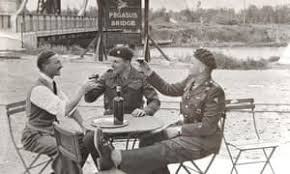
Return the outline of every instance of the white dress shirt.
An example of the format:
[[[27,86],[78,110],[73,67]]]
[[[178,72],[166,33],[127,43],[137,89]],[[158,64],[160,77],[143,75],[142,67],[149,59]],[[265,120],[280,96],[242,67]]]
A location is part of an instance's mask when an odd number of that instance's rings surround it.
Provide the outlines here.
[[[37,86],[32,89],[30,99],[32,103],[46,111],[51,114],[56,115],[56,117],[61,119],[65,116],[65,112],[66,104],[68,100],[67,96],[60,90],[59,85],[57,85],[57,94],[59,95],[55,95],[48,87],[44,86]],[[41,78],[46,81],[47,81],[50,86],[51,84],[51,88],[53,88],[53,79],[42,73],[40,73]],[[76,108],[75,108],[67,115],[69,116],[74,112]]]

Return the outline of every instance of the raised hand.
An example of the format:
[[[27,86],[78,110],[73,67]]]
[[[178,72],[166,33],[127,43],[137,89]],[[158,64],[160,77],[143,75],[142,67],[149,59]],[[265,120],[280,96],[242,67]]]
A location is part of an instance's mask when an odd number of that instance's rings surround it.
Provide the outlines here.
[[[140,60],[139,65],[139,70],[145,74],[146,76],[150,76],[152,73],[153,72],[147,62],[143,61],[141,62]]]
[[[131,113],[133,117],[142,117],[146,115],[145,111],[141,109],[138,108],[136,109]]]

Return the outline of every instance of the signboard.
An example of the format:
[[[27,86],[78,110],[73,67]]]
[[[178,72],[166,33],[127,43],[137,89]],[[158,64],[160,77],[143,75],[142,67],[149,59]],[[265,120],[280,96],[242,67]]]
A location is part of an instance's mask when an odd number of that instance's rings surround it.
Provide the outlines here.
[[[142,19],[141,12],[141,0],[106,0],[105,3],[105,21],[106,29],[136,30],[142,29],[141,28],[141,23]]]
[[[106,32],[105,36],[104,40],[105,39],[107,47],[111,47],[115,45],[116,44],[132,44],[137,45],[141,43],[141,33],[132,33],[114,32]]]

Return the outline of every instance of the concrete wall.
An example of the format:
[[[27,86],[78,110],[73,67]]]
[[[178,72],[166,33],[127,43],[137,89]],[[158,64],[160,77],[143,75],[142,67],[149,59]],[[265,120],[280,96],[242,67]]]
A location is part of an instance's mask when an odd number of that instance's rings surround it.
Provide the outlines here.
[[[22,50],[21,36],[20,34],[12,33],[8,33],[0,32],[0,50],[4,51],[7,50]]]

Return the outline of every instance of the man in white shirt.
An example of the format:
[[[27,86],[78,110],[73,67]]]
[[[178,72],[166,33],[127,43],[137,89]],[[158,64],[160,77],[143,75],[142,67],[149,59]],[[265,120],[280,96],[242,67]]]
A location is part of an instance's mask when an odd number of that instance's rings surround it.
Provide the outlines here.
[[[44,51],[38,56],[37,65],[40,71],[40,76],[30,90],[29,90],[26,101],[26,111],[28,120],[22,136],[22,142],[26,150],[47,155],[55,158],[52,165],[54,173],[64,174],[69,173],[67,174],[77,173],[76,166],[73,162],[58,155],[57,150],[56,140],[54,136],[53,126],[53,122],[58,122],[59,119],[66,116],[75,119],[82,127],[82,117],[76,109],[77,105],[85,93],[96,86],[90,82],[83,84],[75,96],[69,99],[66,96],[57,86],[56,82],[53,80],[55,76],[59,76],[62,65],[58,55],[54,52],[50,51]],[[83,153],[83,160],[87,158],[88,154],[87,150],[84,148],[80,148]],[[80,136],[80,142],[82,147],[82,136]]]

